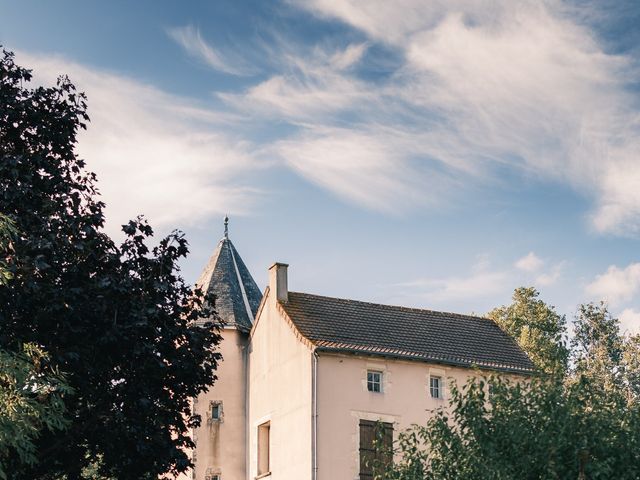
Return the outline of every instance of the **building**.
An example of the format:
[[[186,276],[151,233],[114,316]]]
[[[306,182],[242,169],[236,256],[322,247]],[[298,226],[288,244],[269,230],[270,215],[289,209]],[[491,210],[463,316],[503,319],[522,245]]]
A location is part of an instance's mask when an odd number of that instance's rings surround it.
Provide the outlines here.
[[[381,420],[387,428],[388,438],[414,423],[424,423],[428,411],[446,404],[450,379],[461,383],[478,371],[499,372],[515,376],[531,374],[534,366],[512,339],[491,320],[472,316],[376,304],[288,291],[288,265],[277,262],[271,266],[268,286],[262,295],[229,238],[225,222],[225,233],[198,283],[217,297],[217,310],[225,322],[221,349],[224,359],[218,371],[219,379],[212,389],[197,399],[195,409],[205,420],[194,434],[197,446],[194,453],[195,467],[192,477],[198,480],[238,480],[266,478],[274,480],[351,480],[372,478],[365,461],[371,453],[371,434],[374,423]]]

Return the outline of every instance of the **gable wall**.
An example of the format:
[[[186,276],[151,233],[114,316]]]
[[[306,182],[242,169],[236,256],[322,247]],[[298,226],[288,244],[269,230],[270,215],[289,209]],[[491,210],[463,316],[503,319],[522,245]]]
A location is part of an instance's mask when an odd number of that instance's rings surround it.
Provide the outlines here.
[[[250,359],[250,416],[249,420],[250,464],[249,478],[255,478],[257,474],[257,433],[258,425],[270,421],[270,465],[272,473],[268,480],[303,480],[311,478],[311,382],[312,355],[311,351],[301,338],[297,337],[295,331],[287,321],[282,309],[275,302],[273,293],[267,293],[251,338]]]

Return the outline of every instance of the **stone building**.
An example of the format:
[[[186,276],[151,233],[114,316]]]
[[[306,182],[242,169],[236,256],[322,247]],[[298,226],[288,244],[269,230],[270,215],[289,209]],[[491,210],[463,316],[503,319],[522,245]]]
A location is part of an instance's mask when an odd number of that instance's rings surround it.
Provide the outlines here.
[[[429,410],[446,404],[451,379],[461,383],[478,372],[501,372],[512,376],[529,375],[534,366],[512,339],[491,320],[472,316],[377,304],[288,291],[288,265],[276,262],[270,269],[269,284],[262,295],[228,236],[225,223],[225,233],[198,283],[217,297],[217,309],[225,324],[221,349],[224,359],[218,371],[219,379],[212,389],[197,399],[194,409],[203,416],[203,424],[193,434],[197,444],[194,454],[196,468],[189,476],[198,480],[239,480],[267,478],[271,480],[352,480],[372,478],[366,462],[371,454],[371,432],[375,422],[382,421],[387,428],[388,440],[412,423],[424,423]]]

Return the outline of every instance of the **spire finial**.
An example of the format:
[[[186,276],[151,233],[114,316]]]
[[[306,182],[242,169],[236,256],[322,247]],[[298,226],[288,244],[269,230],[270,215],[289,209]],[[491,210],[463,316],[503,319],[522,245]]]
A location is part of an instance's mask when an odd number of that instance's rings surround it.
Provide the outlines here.
[[[225,215],[224,220],[224,238],[227,239],[228,239],[228,225],[229,219],[228,215]]]

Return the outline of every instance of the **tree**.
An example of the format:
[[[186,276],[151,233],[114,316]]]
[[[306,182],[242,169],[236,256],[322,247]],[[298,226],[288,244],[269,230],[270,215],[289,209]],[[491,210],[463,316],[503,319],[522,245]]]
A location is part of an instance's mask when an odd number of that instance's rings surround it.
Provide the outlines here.
[[[513,305],[494,310],[494,315],[524,348],[539,345],[544,353],[535,358],[539,367],[548,374],[515,381],[499,376],[471,377],[463,387],[452,383],[448,407],[435,410],[423,425],[401,432],[394,446],[396,463],[376,478],[392,480],[470,480],[478,478],[496,480],[547,479],[640,479],[640,336],[624,338],[619,332],[619,321],[609,313],[605,303],[579,305],[574,325],[575,334],[568,350],[563,340],[564,320],[538,298],[538,292],[532,289],[516,289]]]
[[[24,344],[19,352],[0,350],[0,479],[6,480],[8,473],[3,466],[9,462],[10,455],[17,459],[10,463],[20,467],[37,465],[38,455],[35,442],[43,430],[55,431],[67,428],[71,422],[65,416],[66,411],[63,399],[65,395],[69,395],[71,391],[63,376],[50,366],[48,355],[34,344]]]
[[[562,375],[567,368],[568,350],[564,342],[566,334],[566,318],[558,314],[553,306],[549,306],[539,298],[539,292],[533,287],[521,287],[514,290],[511,305],[496,308],[486,315],[492,319],[506,332],[516,340],[519,345],[528,355],[541,372],[554,375]]]
[[[20,345],[20,351],[0,350],[0,479],[7,480],[7,473],[3,467],[7,462],[11,454],[15,456],[22,465],[33,465],[37,462],[36,449],[34,441],[43,429],[56,430],[66,428],[69,422],[64,416],[65,412],[63,396],[71,392],[62,375],[49,366],[47,354],[33,344]],[[4,215],[0,213],[0,249],[5,252],[10,252],[17,233],[14,222]],[[7,261],[0,261],[0,288],[7,286],[12,278]]]
[[[459,388],[454,385],[448,409],[436,410],[423,426],[417,426],[400,433],[396,446],[396,465],[376,479],[395,480],[507,480],[578,479],[581,473],[591,480],[606,479],[637,479],[640,474],[640,407],[627,408],[615,402],[598,401],[596,409],[584,402],[585,391],[577,383],[568,387],[557,379],[536,378],[526,382],[515,382],[496,376],[487,378],[475,377]]]
[[[8,253],[12,252],[14,239],[17,235],[17,231],[15,227],[15,223],[8,217],[0,212],[0,251]],[[0,260],[0,286],[6,286],[11,279],[12,275],[8,265],[6,259]]]
[[[214,316],[201,292],[190,289],[180,276],[178,262],[188,254],[188,244],[182,233],[174,232],[152,247],[147,246],[154,230],[140,217],[123,226],[125,240],[118,246],[104,232],[103,204],[98,198],[95,175],[86,170],[84,161],[74,154],[77,133],[88,123],[86,97],[64,76],[52,87],[28,88],[32,73],[14,63],[14,55],[5,51],[0,62],[0,210],[15,223],[18,233],[10,249],[3,248],[1,254],[12,280],[0,290],[0,348],[17,352],[20,345],[34,344],[48,353],[52,368],[64,372],[72,391],[64,395],[70,424],[65,430],[44,431],[35,442],[38,464],[25,469],[15,456],[9,459],[6,470],[12,479],[80,479],[88,467],[97,467],[97,475],[122,479],[156,478],[161,474],[182,472],[191,464],[184,449],[194,446],[187,433],[201,421],[191,410],[190,400],[213,384],[219,355],[216,348],[220,339],[216,323],[205,329],[195,326],[195,319]]]
[[[594,382],[598,383],[600,387],[610,389],[621,385],[623,373],[621,366],[624,350],[624,340],[620,332],[619,321],[610,314],[606,304],[602,302],[598,304],[591,303],[579,305],[574,325],[574,336],[572,340],[572,346],[575,374],[587,376]]]
[[[628,396],[629,402],[640,402],[640,334],[628,337],[623,348],[622,364],[623,368],[625,381],[625,385],[628,389]]]

